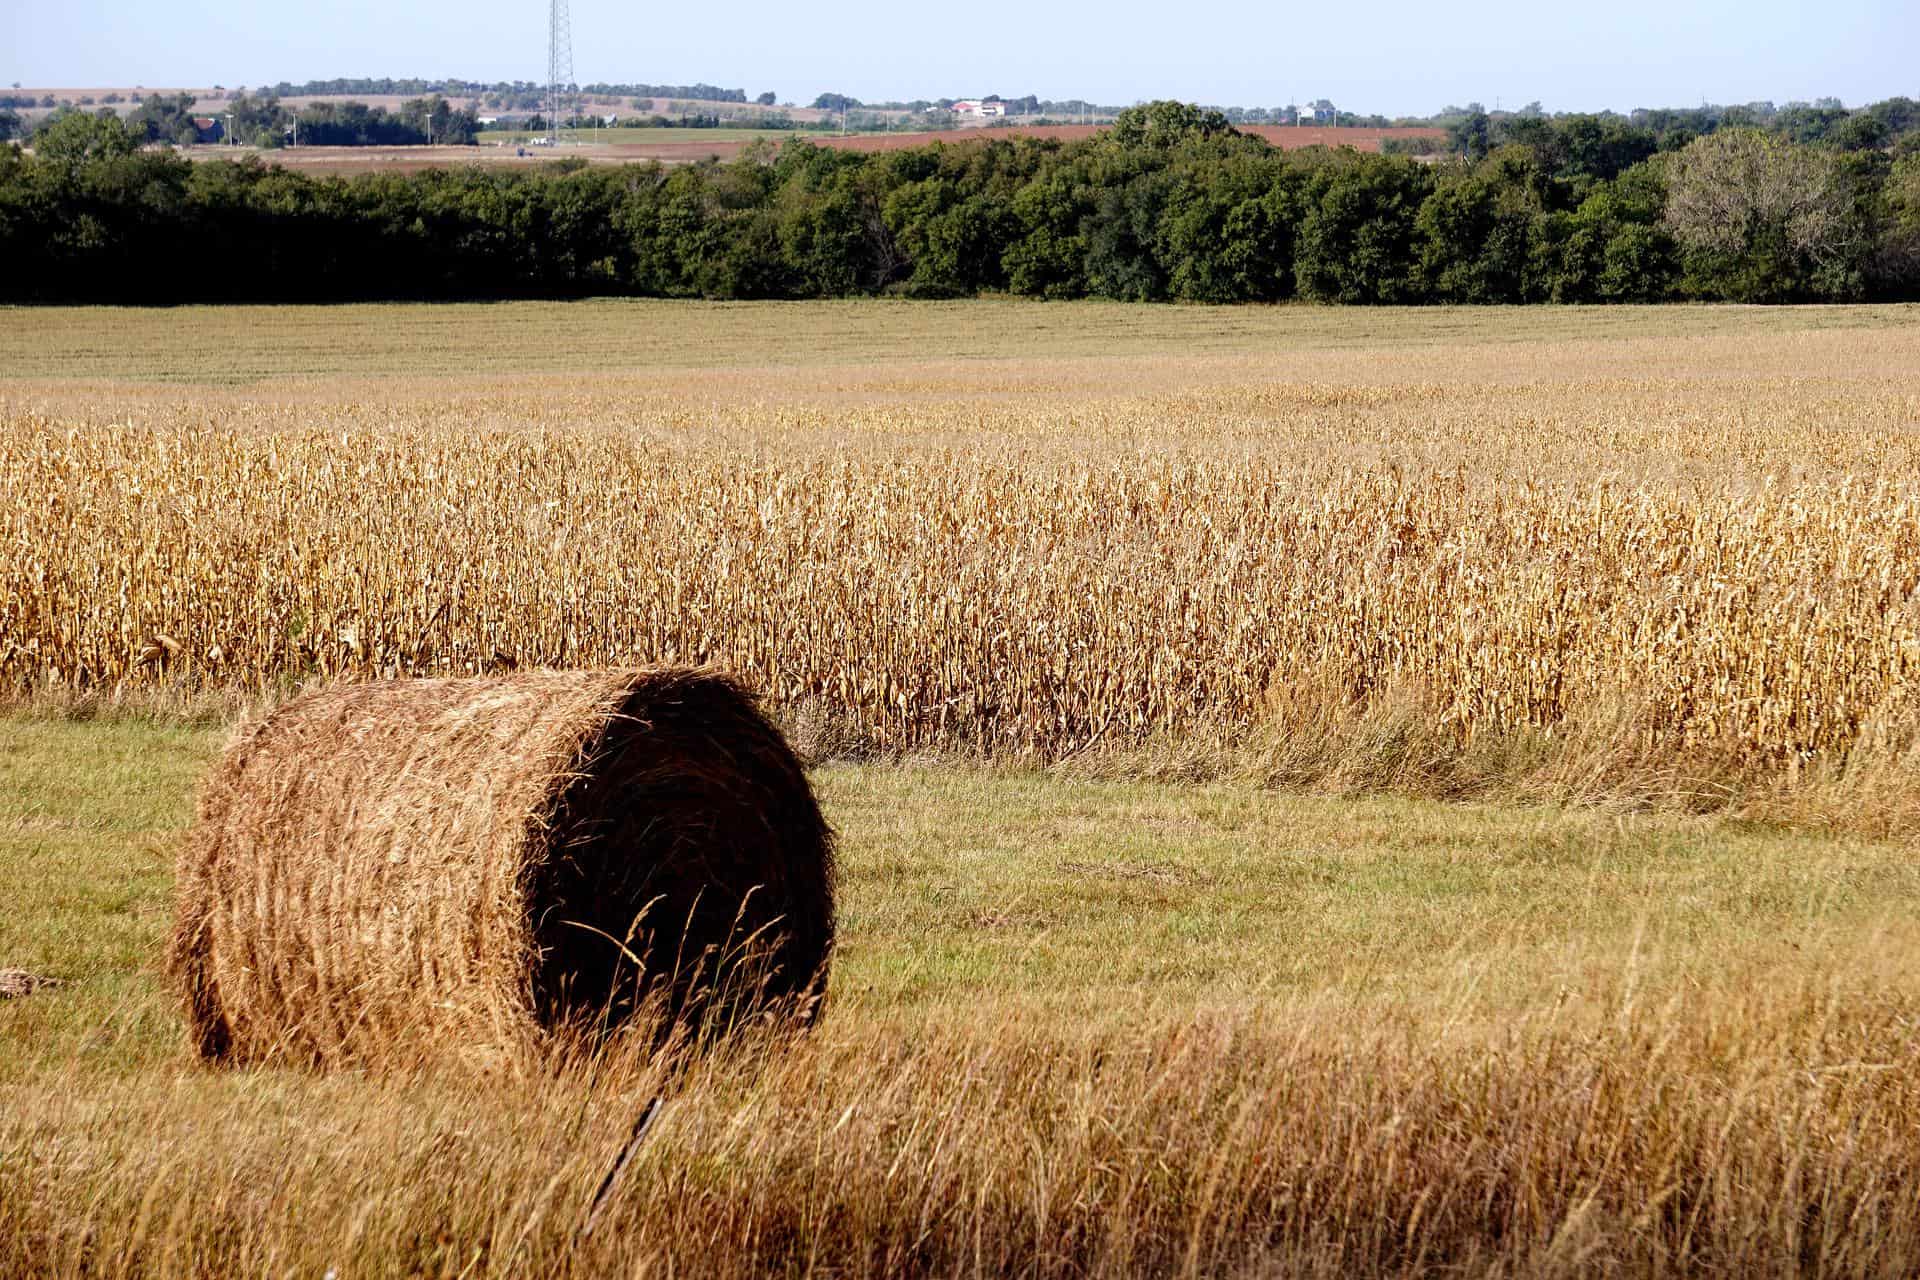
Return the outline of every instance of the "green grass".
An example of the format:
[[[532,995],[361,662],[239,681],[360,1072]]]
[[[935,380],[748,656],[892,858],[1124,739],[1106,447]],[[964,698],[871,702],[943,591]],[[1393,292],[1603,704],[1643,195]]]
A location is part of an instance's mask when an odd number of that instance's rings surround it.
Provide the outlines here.
[[[1631,961],[1664,983],[1687,982],[1729,967],[1786,965],[1810,954],[1866,957],[1920,920],[1920,866],[1904,846],[1604,812],[1288,794],[1235,785],[1184,786],[1094,781],[951,766],[834,766],[818,772],[824,807],[843,836],[842,940],[833,977],[835,1006],[929,1022],[993,1011],[1111,1020],[1329,999],[1354,1007],[1425,1006],[1470,988],[1474,1014],[1494,1016],[1578,995]],[[18,719],[0,722],[0,881],[9,887],[9,909],[0,919],[0,962],[67,980],[60,992],[0,1006],[0,1077],[55,1066],[108,1040],[127,1068],[164,1060],[173,1049],[174,1020],[155,968],[168,921],[171,857],[190,817],[193,782],[215,752],[220,733],[135,719],[76,722]]]

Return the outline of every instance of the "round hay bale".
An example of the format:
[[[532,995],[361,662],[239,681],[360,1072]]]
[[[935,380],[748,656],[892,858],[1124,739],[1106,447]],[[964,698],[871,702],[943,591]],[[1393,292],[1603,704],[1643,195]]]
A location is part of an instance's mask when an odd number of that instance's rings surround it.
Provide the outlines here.
[[[180,860],[170,968],[185,997],[192,1043],[211,1059],[366,1060],[450,1049],[468,1053],[525,1050],[574,1034],[601,1035],[644,1012],[665,1027],[772,1004],[807,1018],[823,989],[834,930],[832,839],[796,756],[736,682],[705,671],[672,669],[340,684],[300,696],[237,736],[201,791],[196,822]]]

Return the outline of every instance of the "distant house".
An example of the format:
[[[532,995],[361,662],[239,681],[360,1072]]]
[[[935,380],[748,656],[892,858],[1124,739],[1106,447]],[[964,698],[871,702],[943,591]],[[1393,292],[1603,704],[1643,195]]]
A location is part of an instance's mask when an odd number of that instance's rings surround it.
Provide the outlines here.
[[[959,115],[986,118],[1006,116],[1005,103],[997,100],[962,100],[954,103],[952,110]]]
[[[204,144],[221,142],[225,136],[225,129],[222,121],[216,117],[196,116],[192,118],[196,133],[196,142]]]

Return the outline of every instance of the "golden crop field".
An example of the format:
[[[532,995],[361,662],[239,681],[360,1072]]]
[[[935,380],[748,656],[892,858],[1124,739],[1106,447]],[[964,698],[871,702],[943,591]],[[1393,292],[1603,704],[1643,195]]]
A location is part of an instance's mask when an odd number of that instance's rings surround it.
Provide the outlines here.
[[[1147,771],[1239,768],[1282,778],[1354,771],[1467,786],[1473,771],[1547,764],[1584,786],[1632,784],[1712,802],[1733,779],[1827,776],[1901,758],[1913,739],[1920,654],[1920,314],[1911,309],[1353,312],[1002,305],[757,307],[619,303],[532,307],[0,313],[9,347],[34,352],[0,389],[0,685],[6,692],[267,689],[314,676],[695,661],[742,671],[830,748],[887,754],[952,751],[1042,761],[1097,759]],[[572,372],[513,373],[551,349]]]

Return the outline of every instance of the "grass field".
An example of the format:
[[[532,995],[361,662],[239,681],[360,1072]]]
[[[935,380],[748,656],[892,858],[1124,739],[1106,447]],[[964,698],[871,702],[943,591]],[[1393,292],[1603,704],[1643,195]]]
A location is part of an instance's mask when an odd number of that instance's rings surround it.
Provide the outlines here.
[[[1911,689],[1920,665],[1920,314],[1911,308],[1396,311],[894,303],[739,306],[600,302],[485,306],[0,311],[0,820],[0,960],[65,982],[0,1006],[0,1274],[544,1274],[1911,1275],[1920,1270],[1920,809]],[[421,1063],[386,1075],[194,1067],[157,967],[191,790],[241,708],[315,676],[674,657],[721,660],[773,692],[842,839],[841,939],[823,1023],[797,1046],[745,1040],[677,1077],[632,1048],[593,1065]],[[661,1119],[590,1237],[584,1216],[641,1105],[662,1094]]]
[[[66,978],[67,986],[0,1006],[0,1269],[9,1274],[593,1274],[694,1263],[704,1274],[897,1271],[1058,1274],[1168,1272],[1636,1274],[1704,1270],[1903,1275],[1920,1261],[1916,1109],[1920,878],[1910,846],[1585,811],[1289,795],[1245,787],[1101,783],[948,767],[828,766],[815,779],[843,841],[842,939],[825,1023],[806,1045],[762,1063],[745,1048],[670,1088],[664,1121],[593,1239],[575,1233],[639,1103],[664,1086],[644,1061],[619,1058],[596,1075],[319,1077],[273,1070],[222,1075],[185,1064],[175,1008],[156,980],[171,853],[219,731],[134,718],[76,722],[16,716],[0,724],[0,875],[12,889],[0,930],[0,960]]]

